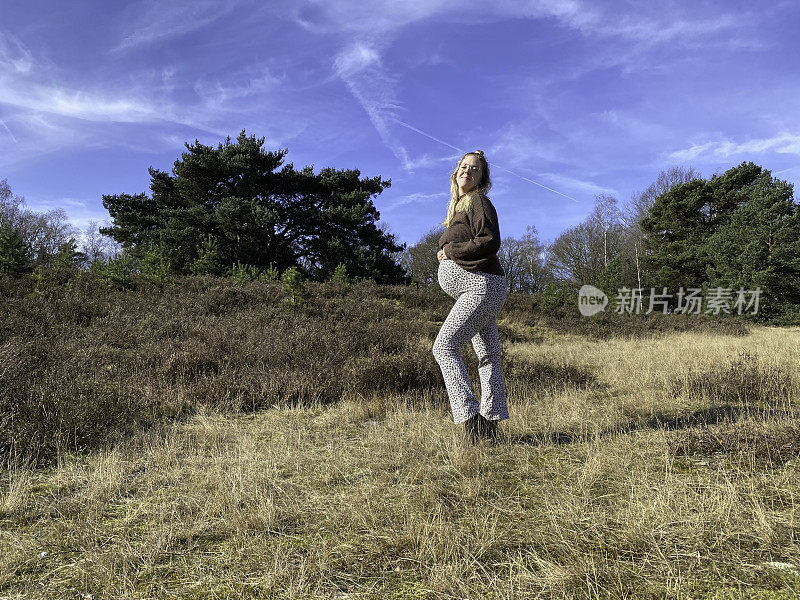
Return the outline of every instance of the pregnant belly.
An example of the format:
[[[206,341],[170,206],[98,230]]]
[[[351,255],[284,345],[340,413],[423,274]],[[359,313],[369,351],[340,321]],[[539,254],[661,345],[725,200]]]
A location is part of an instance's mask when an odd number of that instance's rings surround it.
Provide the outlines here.
[[[459,282],[460,268],[453,260],[445,259],[440,262],[438,270],[438,280],[441,287],[447,294],[453,297],[457,297],[463,290],[460,290]]]

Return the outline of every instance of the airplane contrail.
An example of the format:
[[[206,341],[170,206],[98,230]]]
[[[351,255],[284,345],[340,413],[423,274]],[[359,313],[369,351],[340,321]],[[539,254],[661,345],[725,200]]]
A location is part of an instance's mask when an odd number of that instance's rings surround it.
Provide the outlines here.
[[[491,167],[498,168],[524,180],[547,190],[576,202],[580,202],[580,201],[570,196],[559,191],[537,182],[531,179],[518,174],[506,168],[501,166],[494,162],[489,162]],[[448,147],[456,150],[462,153],[466,153],[466,151],[440,139],[396,118],[389,117],[395,122],[430,139]]]
[[[6,124],[4,120],[0,120],[0,123],[6,131],[13,141],[14,143],[18,143],[18,141],[13,134]]]

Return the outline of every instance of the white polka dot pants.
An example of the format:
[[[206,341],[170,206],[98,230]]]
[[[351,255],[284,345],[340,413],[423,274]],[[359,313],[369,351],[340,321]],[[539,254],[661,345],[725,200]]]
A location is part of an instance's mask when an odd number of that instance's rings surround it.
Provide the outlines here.
[[[448,394],[455,424],[462,423],[478,413],[491,420],[509,419],[506,401],[505,384],[501,369],[501,351],[497,325],[497,314],[504,304],[508,293],[505,277],[497,275],[467,271],[450,259],[440,261],[438,273],[439,285],[456,301],[439,332],[432,349],[435,358],[441,369]],[[474,394],[467,372],[459,351],[470,340],[478,358],[478,369],[481,387],[481,398],[479,403]]]

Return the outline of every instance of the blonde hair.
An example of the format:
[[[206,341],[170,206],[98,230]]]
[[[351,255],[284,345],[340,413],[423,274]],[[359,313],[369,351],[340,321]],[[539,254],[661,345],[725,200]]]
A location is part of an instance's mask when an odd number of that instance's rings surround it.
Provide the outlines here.
[[[480,149],[464,154],[459,160],[455,168],[450,177],[450,200],[445,220],[440,224],[448,228],[457,211],[468,211],[474,198],[480,195],[485,195],[491,187],[491,182],[488,162]],[[470,154],[479,158],[482,168],[482,176],[480,181],[475,188],[459,197],[457,179],[457,174],[463,160]]]

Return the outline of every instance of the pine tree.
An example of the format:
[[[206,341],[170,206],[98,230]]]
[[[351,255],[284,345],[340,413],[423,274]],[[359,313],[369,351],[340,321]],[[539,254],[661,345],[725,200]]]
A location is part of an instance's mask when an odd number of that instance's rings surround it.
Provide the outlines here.
[[[325,168],[315,174],[310,166],[297,171],[292,164],[282,164],[288,150],[268,151],[264,149],[264,140],[246,136],[243,130],[234,142],[229,138],[216,148],[194,141],[176,162],[171,174],[150,168],[152,195],[103,195],[103,203],[112,217],[113,225],[100,231],[137,253],[152,245],[168,249],[168,260],[177,273],[198,272],[204,241],[211,235],[216,241],[216,257],[226,267],[239,263],[265,270],[271,263],[282,272],[291,267],[302,268],[305,275],[320,281],[328,279],[340,262],[346,263],[353,277],[371,278],[382,283],[398,283],[403,281],[404,272],[391,255],[403,249],[392,236],[375,225],[380,216],[371,199],[382,192],[392,183],[378,177],[362,178],[359,171]]]
[[[31,262],[28,249],[19,231],[11,225],[5,224],[0,227],[0,275],[19,276],[31,270]]]
[[[647,253],[643,258],[646,267],[655,273],[655,284],[673,289],[701,286],[706,279],[711,260],[709,256],[709,238],[729,221],[734,211],[747,200],[747,194],[753,182],[760,176],[762,168],[752,163],[743,163],[707,181],[699,178],[672,187],[656,199],[648,214],[641,222]]]
[[[710,265],[708,271],[710,287],[752,290],[761,287],[761,312],[768,315],[774,315],[785,311],[792,305],[800,304],[800,207],[794,202],[792,185],[771,177],[770,171],[765,171],[739,194],[740,203],[728,222],[717,230],[708,242]]]

